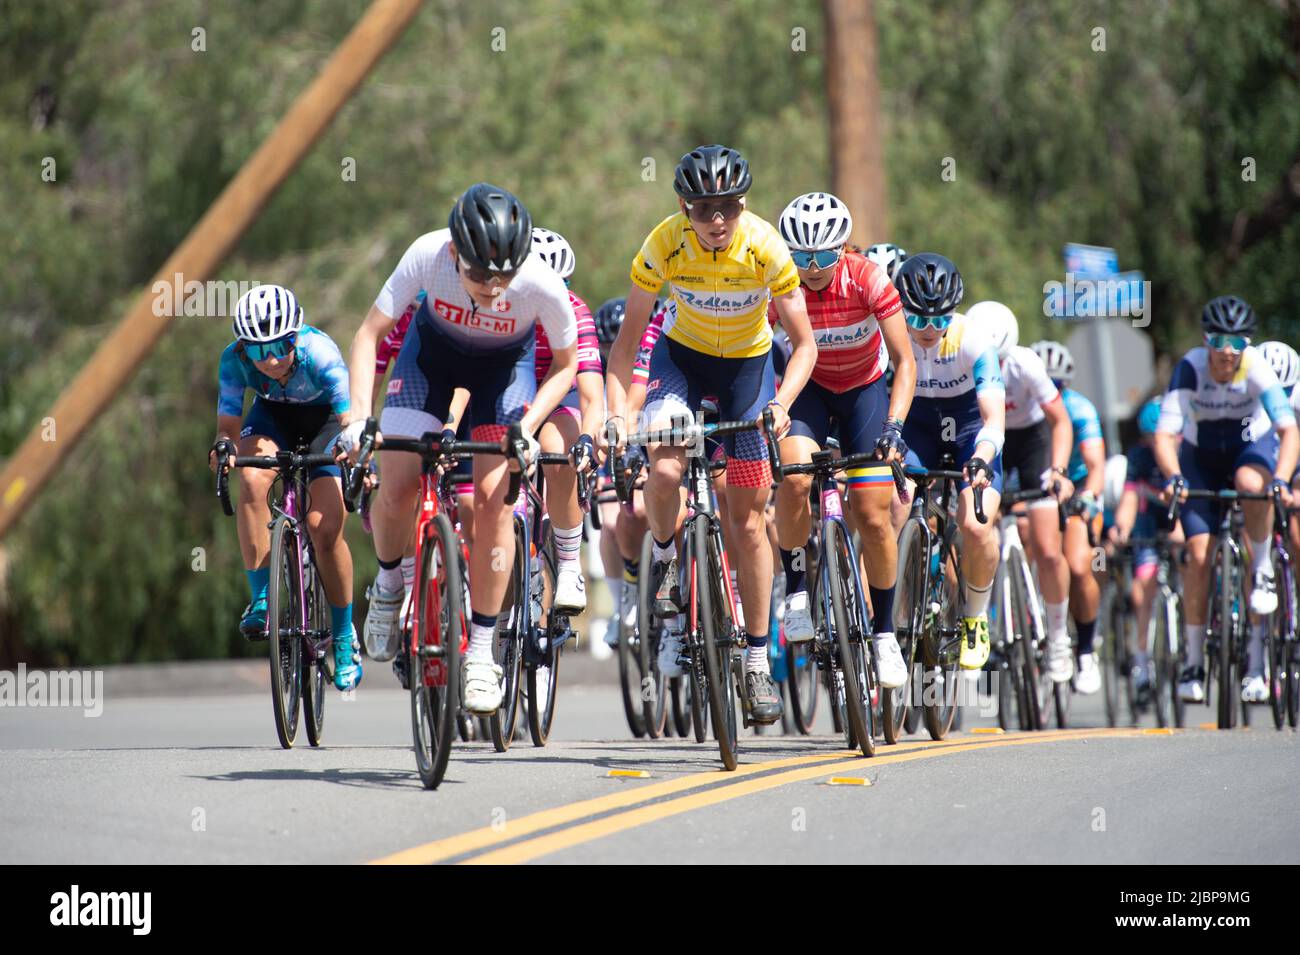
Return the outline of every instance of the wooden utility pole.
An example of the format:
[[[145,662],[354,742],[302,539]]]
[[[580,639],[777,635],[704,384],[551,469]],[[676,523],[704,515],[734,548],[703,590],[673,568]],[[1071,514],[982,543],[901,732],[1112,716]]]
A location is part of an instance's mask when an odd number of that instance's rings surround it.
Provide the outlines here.
[[[287,177],[295,169],[346,102],[415,16],[422,0],[376,0],[315,78],[158,272],[155,280],[170,288],[179,273],[185,282],[206,280],[216,271]],[[52,419],[54,441],[46,427],[38,423],[0,473],[0,540],[13,527],[81,437],[133,376],[164,334],[171,318],[154,314],[155,293],[147,289],[139,295],[127,313],[42,419]]]
[[[827,98],[829,109],[833,192],[847,203],[854,218],[853,242],[863,247],[889,240],[885,195],[885,178],[874,4],[873,0],[823,0],[824,22],[827,36],[826,55]]]

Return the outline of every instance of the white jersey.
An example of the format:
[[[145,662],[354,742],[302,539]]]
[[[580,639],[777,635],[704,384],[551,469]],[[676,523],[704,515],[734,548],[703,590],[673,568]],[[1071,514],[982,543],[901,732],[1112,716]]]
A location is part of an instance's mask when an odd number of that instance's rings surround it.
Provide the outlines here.
[[[1059,397],[1058,390],[1052,381],[1041,358],[1028,347],[1017,345],[1011,349],[1007,357],[1001,364],[1001,372],[1005,390],[1006,430],[1031,428],[1046,418],[1042,407]]]
[[[1295,424],[1296,417],[1270,364],[1253,346],[1246,346],[1236,373],[1228,383],[1216,382],[1209,371],[1209,352],[1204,346],[1191,349],[1176,367],[1161,406],[1157,429],[1160,433],[1181,434],[1186,442],[1196,447],[1224,451],[1258,440],[1274,425]]]
[[[474,302],[462,284],[450,246],[450,229],[443,229],[421,235],[410,245],[378,296],[374,305],[389,318],[400,317],[424,289],[427,293],[425,305],[437,331],[448,336],[468,352],[496,351],[532,343],[535,324],[540,323],[553,350],[573,347],[577,339],[576,318],[564,280],[539,257],[530,254],[492,307],[483,309]]]
[[[1003,392],[1003,383],[999,372],[995,346],[985,328],[966,323],[965,314],[957,313],[941,339],[930,348],[924,348],[912,338],[912,347],[917,366],[917,379],[914,395],[916,399],[946,400],[974,391],[981,395],[987,392]]]

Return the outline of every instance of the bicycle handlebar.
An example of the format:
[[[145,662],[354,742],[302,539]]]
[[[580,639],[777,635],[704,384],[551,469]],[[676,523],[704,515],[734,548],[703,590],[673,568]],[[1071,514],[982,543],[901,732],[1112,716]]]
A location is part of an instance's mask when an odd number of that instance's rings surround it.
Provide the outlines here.
[[[964,471],[938,470],[912,466],[903,468],[904,474],[921,484],[929,484],[935,481],[954,481],[960,487],[961,483],[965,481]],[[981,488],[981,493],[973,493],[974,508],[977,521],[982,524],[988,524],[988,517],[983,508],[983,496]]]

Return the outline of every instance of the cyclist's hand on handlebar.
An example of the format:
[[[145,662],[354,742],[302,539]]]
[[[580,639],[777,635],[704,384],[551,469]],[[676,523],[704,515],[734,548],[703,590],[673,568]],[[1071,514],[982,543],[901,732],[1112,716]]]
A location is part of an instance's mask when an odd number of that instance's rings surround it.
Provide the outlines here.
[[[1290,507],[1292,503],[1292,493],[1289,485],[1283,478],[1274,477],[1270,483],[1268,491],[1271,494],[1275,488],[1281,492],[1281,500],[1284,507]]]
[[[1060,471],[1053,469],[1049,469],[1040,476],[1042,490],[1049,491],[1059,503],[1066,503],[1074,494],[1074,484]]]
[[[765,406],[771,408],[773,413],[773,432],[778,440],[785,437],[791,426],[791,422],[788,412],[780,403],[774,399]],[[761,427],[763,423],[761,414],[757,421]]]
[[[1175,475],[1169,478],[1160,493],[1160,499],[1163,504],[1167,505],[1171,503],[1175,496],[1183,497],[1186,490],[1186,483],[1184,478],[1180,475]]]
[[[531,477],[535,470],[537,458],[540,451],[540,445],[536,438],[530,433],[526,431],[521,435],[524,446],[522,455],[526,473]],[[509,433],[502,436],[502,450],[508,455],[513,456],[514,450],[510,445]]]
[[[595,467],[596,455],[593,438],[589,435],[581,434],[577,442],[570,449],[569,453],[575,469],[580,472]]]
[[[625,419],[620,415],[615,415],[607,418],[601,432],[597,437],[598,446],[603,454],[616,454],[625,447],[627,434]]]
[[[366,423],[364,419],[358,419],[345,426],[339,433],[335,442],[336,459],[340,464],[349,463],[355,463],[361,439]]]
[[[218,463],[218,456],[224,454],[225,459],[224,466],[228,469],[233,468],[235,461],[235,447],[228,439],[222,438],[215,441],[209,453],[209,467],[212,472],[216,474]]]
[[[963,473],[974,491],[979,491],[991,483],[992,473],[989,464],[979,457],[973,457],[963,465]]]
[[[1127,544],[1131,530],[1132,529],[1117,523],[1111,526],[1107,532],[1110,540],[1117,545]]]
[[[900,420],[891,418],[886,420],[875,446],[875,454],[877,459],[887,462],[897,461],[902,464],[907,452],[907,447],[901,435],[903,424]]]

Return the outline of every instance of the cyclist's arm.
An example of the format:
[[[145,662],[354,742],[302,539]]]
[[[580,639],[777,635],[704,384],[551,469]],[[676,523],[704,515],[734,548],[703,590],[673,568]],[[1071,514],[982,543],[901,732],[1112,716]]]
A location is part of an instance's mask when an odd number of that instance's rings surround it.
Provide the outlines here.
[[[610,351],[605,386],[610,418],[621,416],[628,419],[628,396],[637,350],[650,319],[656,299],[654,294],[634,283],[626,298],[624,320],[617,337]]]
[[[538,385],[534,401],[521,420],[526,433],[534,435],[559,405],[573,384],[577,366],[577,347],[575,343],[563,348],[557,348],[552,344],[552,363],[543,381]]]
[[[576,377],[581,415],[581,433],[593,437],[600,433],[603,423],[605,409],[603,379],[601,375],[594,373],[578,373]]]
[[[1158,429],[1154,436],[1153,452],[1157,465],[1166,479],[1181,472],[1177,451],[1177,435]]]
[[[350,383],[351,407],[344,420],[350,422],[369,418],[373,413],[374,403],[371,398],[375,390],[375,369],[378,344],[395,326],[397,320],[387,315],[373,304],[353,339],[350,355]]]
[[[453,392],[445,427],[456,431],[466,411],[469,403],[470,395],[469,391],[463,388],[456,388]]]
[[[787,362],[785,372],[775,400],[786,410],[787,415],[794,402],[808,381],[817,359],[817,349],[803,297],[792,292],[773,299],[773,304],[781,324],[791,343],[793,350]]]
[[[1126,484],[1119,503],[1114,514],[1114,526],[1119,529],[1121,537],[1126,540],[1129,536],[1136,519],[1139,501],[1137,486],[1132,484]]]
[[[1104,439],[1089,439],[1082,442],[1079,448],[1081,457],[1087,468],[1087,477],[1085,481],[1085,490],[1092,494],[1097,500],[1101,500],[1104,492],[1105,448]]]
[[[916,367],[915,356],[901,310],[888,318],[878,321],[890,360],[895,370],[890,396],[888,417],[903,421],[907,418],[914,395],[916,379]]]
[[[977,400],[983,424],[981,432],[1005,435],[1005,393],[1000,389],[977,392]],[[976,442],[975,455],[987,463],[992,461],[1002,449],[989,438],[982,437]]]
[[[1300,452],[1300,434],[1297,430],[1295,414],[1292,410],[1289,399],[1274,377],[1259,398],[1280,440],[1275,476],[1288,484],[1297,464],[1297,457]]]
[[[1051,429],[1051,467],[1063,474],[1068,467],[1073,441],[1073,427],[1063,400],[1058,393],[1057,397],[1041,406]]]

